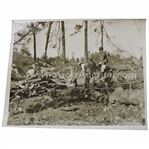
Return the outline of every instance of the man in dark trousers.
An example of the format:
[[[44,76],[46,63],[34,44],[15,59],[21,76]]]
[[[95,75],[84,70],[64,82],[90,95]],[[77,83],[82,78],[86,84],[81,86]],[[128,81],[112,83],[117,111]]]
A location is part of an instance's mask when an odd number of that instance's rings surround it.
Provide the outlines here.
[[[108,64],[108,59],[107,55],[105,51],[103,51],[103,47],[99,47],[99,61],[98,66],[100,67],[101,73],[103,76],[104,74],[105,69],[106,67],[107,62]]]
[[[89,64],[88,65],[88,69],[89,67],[91,74],[91,78],[93,75],[96,71],[96,64],[93,59],[94,58],[90,58]]]
[[[106,65],[108,63],[108,59],[107,55],[105,51],[103,51],[103,47],[100,47],[99,50],[99,60],[100,58],[98,65],[97,65],[101,72],[101,73],[98,79],[103,78],[105,82],[106,85],[110,82],[113,76],[113,72],[110,68],[110,67]]]

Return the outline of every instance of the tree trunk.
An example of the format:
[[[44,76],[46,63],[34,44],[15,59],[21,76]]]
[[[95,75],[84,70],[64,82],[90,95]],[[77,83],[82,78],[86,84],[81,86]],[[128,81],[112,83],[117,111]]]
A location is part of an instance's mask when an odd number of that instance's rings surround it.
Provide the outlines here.
[[[101,20],[100,19],[101,31],[101,47],[103,47],[103,24]]]
[[[64,21],[61,21],[61,25],[62,35],[62,62],[65,63],[66,63],[66,57],[65,44],[65,28]]]
[[[61,44],[61,39],[58,38],[57,41],[57,55],[60,57]],[[60,25],[61,25],[59,20],[58,25],[58,30],[57,37],[59,37],[60,32],[61,34]]]
[[[88,34],[88,28],[87,30],[88,26],[88,23],[86,19],[84,22],[84,63],[87,63],[88,61],[88,42],[87,38]]]
[[[34,62],[36,62],[36,36],[34,32],[33,35],[33,44],[34,48],[33,46],[34,50]]]
[[[49,22],[48,27],[47,35],[46,38],[45,51],[45,55],[47,55],[48,42],[49,40],[51,28],[53,22]]]

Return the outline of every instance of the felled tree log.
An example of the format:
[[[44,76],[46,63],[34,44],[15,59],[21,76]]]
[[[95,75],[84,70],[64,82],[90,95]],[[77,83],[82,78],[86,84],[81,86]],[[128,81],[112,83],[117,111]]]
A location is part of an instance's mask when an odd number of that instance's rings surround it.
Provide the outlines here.
[[[67,107],[61,108],[61,111],[65,111],[69,112],[70,111],[74,111],[79,110],[79,108],[75,106],[71,106],[73,107]]]
[[[41,81],[41,78],[37,78],[37,79],[28,80],[27,82],[30,83],[38,82]]]
[[[48,85],[48,81],[42,81],[38,83],[41,85],[39,86],[43,86],[46,87]]]
[[[60,83],[56,83],[56,85],[55,89],[66,89],[67,87],[67,85]]]

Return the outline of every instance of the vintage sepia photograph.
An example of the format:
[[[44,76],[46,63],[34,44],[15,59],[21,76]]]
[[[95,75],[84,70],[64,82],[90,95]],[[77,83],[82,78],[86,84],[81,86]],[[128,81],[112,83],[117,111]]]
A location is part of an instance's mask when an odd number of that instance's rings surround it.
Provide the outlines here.
[[[145,71],[146,67],[145,63],[146,39],[146,19],[88,19],[69,19],[65,20],[18,20],[12,22],[12,40],[7,85],[5,110],[4,115],[4,126],[40,126],[44,127],[49,126],[85,126],[101,128],[117,128],[127,128],[132,129],[138,127],[141,129],[147,129],[147,119]]]

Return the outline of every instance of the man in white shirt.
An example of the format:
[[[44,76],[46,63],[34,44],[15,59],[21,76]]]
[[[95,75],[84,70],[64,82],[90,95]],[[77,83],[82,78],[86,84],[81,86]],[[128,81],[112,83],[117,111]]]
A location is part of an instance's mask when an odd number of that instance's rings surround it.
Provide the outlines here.
[[[87,65],[82,63],[83,62],[79,62],[79,67],[80,65],[81,69],[83,72],[85,79],[85,85],[84,83],[86,89],[89,85],[91,75],[90,70]]]
[[[35,64],[33,64],[31,69],[28,70],[26,74],[27,78],[33,78],[35,74]]]

